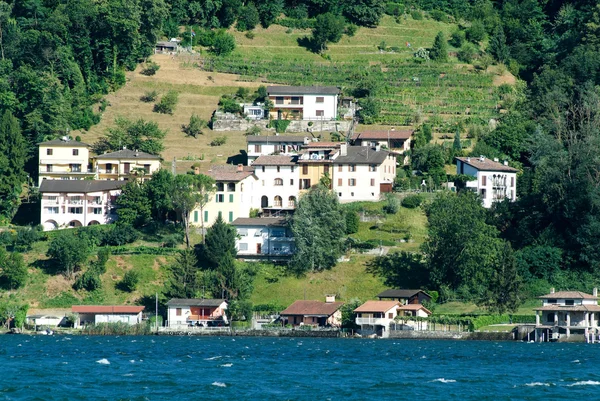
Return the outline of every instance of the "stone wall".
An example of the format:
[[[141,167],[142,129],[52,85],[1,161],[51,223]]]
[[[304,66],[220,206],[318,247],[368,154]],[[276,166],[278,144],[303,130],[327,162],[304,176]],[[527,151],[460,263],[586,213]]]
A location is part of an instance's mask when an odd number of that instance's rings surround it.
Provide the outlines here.
[[[275,128],[268,128],[269,120],[247,120],[229,113],[215,113],[212,123],[212,129],[215,131],[246,131],[255,126],[260,128],[261,130],[275,132]],[[286,130],[287,133],[318,132],[341,132],[348,133],[353,125],[351,120],[335,121],[310,121],[301,120],[297,121],[291,121]]]
[[[502,341],[510,341],[514,340],[513,332],[464,332],[442,331],[420,331],[398,330],[391,330],[389,333],[389,338],[398,339],[428,339],[439,340],[443,339],[452,340],[479,340]]]
[[[291,337],[314,338],[335,338],[340,337],[340,330],[315,330],[275,329],[247,329],[215,330],[203,330],[183,328],[179,329],[159,330],[158,335],[185,336],[235,336],[258,337]]]

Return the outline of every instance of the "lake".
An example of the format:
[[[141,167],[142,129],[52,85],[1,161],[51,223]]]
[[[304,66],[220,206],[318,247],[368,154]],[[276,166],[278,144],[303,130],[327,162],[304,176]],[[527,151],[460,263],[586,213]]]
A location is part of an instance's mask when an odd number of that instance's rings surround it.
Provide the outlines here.
[[[578,397],[600,400],[600,344],[583,344],[410,340],[256,338],[235,337],[134,337],[40,336],[0,335],[0,400],[185,400],[198,399],[221,400],[387,400],[406,399],[441,400],[505,400],[574,399]]]

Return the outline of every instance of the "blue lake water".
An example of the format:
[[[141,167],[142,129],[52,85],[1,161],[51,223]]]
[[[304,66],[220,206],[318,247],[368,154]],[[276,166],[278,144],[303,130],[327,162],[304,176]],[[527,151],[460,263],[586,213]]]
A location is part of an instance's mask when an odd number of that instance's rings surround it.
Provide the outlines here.
[[[0,400],[185,400],[198,399],[221,400],[392,400],[419,397],[424,400],[507,400],[572,399],[583,397],[593,400],[600,399],[600,344],[542,344],[507,342],[493,342],[335,339],[155,337],[13,336],[0,336]]]

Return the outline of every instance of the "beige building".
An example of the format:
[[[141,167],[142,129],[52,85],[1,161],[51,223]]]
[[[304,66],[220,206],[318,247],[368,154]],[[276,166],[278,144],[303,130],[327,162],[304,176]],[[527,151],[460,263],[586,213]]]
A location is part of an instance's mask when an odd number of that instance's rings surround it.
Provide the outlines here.
[[[341,307],[345,304],[342,302],[335,302],[335,296],[328,295],[325,302],[312,300],[298,300],[280,313],[281,320],[285,324],[289,324],[293,326],[301,326],[305,325],[321,327],[332,327],[337,328],[341,327],[342,321]]]
[[[142,177],[142,180],[149,179],[151,175],[161,167],[161,162],[159,156],[135,150],[124,149],[116,152],[107,153],[100,155],[94,157],[94,165],[98,175],[98,179],[103,180],[127,180],[132,176]]]
[[[95,177],[96,171],[89,164],[89,145],[85,143],[68,139],[67,137],[63,137],[63,139],[59,139],[38,143],[39,155],[38,161],[39,167],[39,177],[38,186],[45,180],[77,180]]]
[[[216,184],[215,192],[211,195],[211,199],[201,211],[198,207],[192,214],[191,219],[191,223],[196,226],[201,226],[203,222],[205,227],[211,226],[216,220],[219,214],[226,223],[231,223],[236,219],[242,217],[249,217],[251,207],[256,202],[254,198],[257,185],[257,178],[254,174],[252,167],[240,165],[236,166],[232,165],[211,166],[211,168],[206,174],[215,180]]]
[[[374,147],[378,145],[384,148],[396,151],[397,153],[401,154],[410,149],[411,139],[413,131],[407,130],[400,130],[396,131],[393,128],[389,130],[371,131],[357,132],[353,135],[352,139],[354,146],[369,146]]]

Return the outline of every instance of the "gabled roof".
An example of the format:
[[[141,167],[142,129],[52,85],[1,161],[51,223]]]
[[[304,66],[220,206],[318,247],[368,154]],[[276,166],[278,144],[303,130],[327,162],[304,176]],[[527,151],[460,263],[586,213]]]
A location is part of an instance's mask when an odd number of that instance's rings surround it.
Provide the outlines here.
[[[154,159],[159,160],[160,156],[150,154],[145,152],[132,150],[128,149],[125,149],[118,151],[95,156],[95,158],[99,160],[108,159]]]
[[[391,309],[395,307],[399,307],[400,306],[399,302],[395,301],[376,301],[372,300],[366,302],[354,310],[354,312],[386,312]]]
[[[311,300],[298,300],[279,314],[285,316],[293,315],[300,316],[330,316],[336,312],[344,303],[342,302],[326,302]]]
[[[346,142],[324,142],[318,141],[320,142],[314,142],[312,141],[308,143],[310,144],[302,145],[302,149],[307,149],[316,148],[320,149],[321,148],[330,148],[334,149],[336,148],[340,148],[341,145],[345,143]]]
[[[123,305],[115,306],[102,306],[86,305],[81,306],[72,306],[71,310],[75,313],[86,313],[90,314],[101,313],[115,313],[136,314],[144,310],[145,306],[121,306]]]
[[[253,166],[292,166],[297,164],[297,156],[281,155],[261,155],[253,162]]]
[[[430,299],[432,297],[424,291],[419,289],[389,289],[384,291],[377,295],[378,298],[404,298],[408,299],[416,295],[421,292]]]
[[[341,90],[337,87],[331,86],[267,86],[267,93],[270,95],[293,95],[312,94],[335,95],[339,94]]]
[[[283,226],[287,226],[287,219],[279,217],[275,218],[271,217],[264,217],[262,218],[238,218],[234,220],[231,224],[234,226]]]
[[[221,181],[238,182],[250,176],[254,173],[254,168],[250,166],[241,166],[241,167],[233,165],[212,165],[207,173],[207,175],[211,177],[216,181]]]
[[[537,297],[540,299],[586,299],[596,300],[600,299],[596,296],[578,291],[560,291],[556,292]]]
[[[413,311],[424,310],[427,314],[431,315],[433,313],[427,309],[427,308],[420,304],[407,304],[405,305],[401,305],[399,308],[399,310],[408,310]]]
[[[177,43],[168,41],[159,41],[156,43],[156,47],[160,46],[161,47],[177,48]]]
[[[177,299],[175,298],[170,300],[165,304],[168,306],[192,306],[196,307],[197,306],[216,307],[221,306],[223,302],[227,302],[223,299]]]
[[[484,157],[483,159],[476,157],[456,157],[456,159],[480,171],[491,171],[510,172],[515,173],[519,170],[503,164],[489,159]]]
[[[383,131],[373,131],[355,132],[352,138],[353,140],[362,139],[377,139],[381,140],[394,139],[401,139],[405,140],[410,138],[414,132],[410,130],[394,131],[381,130]]]
[[[90,146],[86,143],[81,142],[73,140],[67,140],[67,141],[60,139],[54,139],[56,140],[52,140],[38,143],[37,145],[42,146],[66,147],[88,147]]]
[[[126,184],[126,181],[91,180],[47,180],[42,180],[39,190],[40,193],[81,193],[100,192],[119,189]]]
[[[279,135],[274,135],[270,136],[266,135],[248,135],[246,139],[248,143],[254,143],[258,142],[263,143],[299,143],[303,144],[305,140],[306,136]]]
[[[374,148],[366,146],[347,146],[347,156],[339,156],[332,162],[335,164],[373,164],[378,165],[384,162],[391,152],[383,150],[377,151]]]

